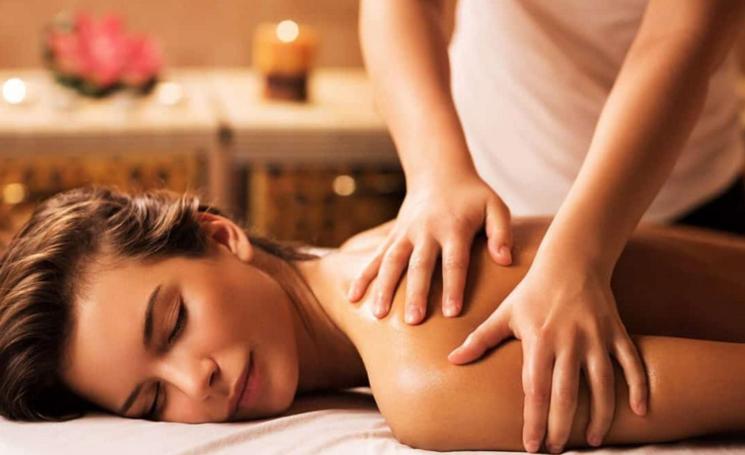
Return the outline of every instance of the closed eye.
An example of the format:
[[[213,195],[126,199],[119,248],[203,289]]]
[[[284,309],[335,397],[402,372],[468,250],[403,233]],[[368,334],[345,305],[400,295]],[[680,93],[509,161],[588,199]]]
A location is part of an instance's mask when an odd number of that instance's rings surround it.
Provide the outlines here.
[[[179,303],[178,313],[176,321],[172,330],[168,337],[167,341],[168,345],[173,344],[178,338],[181,333],[182,333],[186,323],[187,312],[182,297],[179,297],[180,300]]]
[[[186,323],[187,311],[182,297],[180,295],[178,306],[178,314],[173,328],[167,339],[167,343],[169,346],[173,344],[183,332]],[[158,420],[164,406],[165,405],[158,406],[159,399],[162,389],[161,383],[158,383],[156,387],[156,392],[151,405],[145,416],[146,419],[153,420]],[[164,399],[159,401],[165,401],[165,397]]]
[[[160,412],[156,412],[156,408],[159,400],[158,399],[161,393],[161,384],[157,383],[156,387],[156,391],[154,395],[153,401],[149,409],[143,418],[150,420],[157,420],[158,413]]]

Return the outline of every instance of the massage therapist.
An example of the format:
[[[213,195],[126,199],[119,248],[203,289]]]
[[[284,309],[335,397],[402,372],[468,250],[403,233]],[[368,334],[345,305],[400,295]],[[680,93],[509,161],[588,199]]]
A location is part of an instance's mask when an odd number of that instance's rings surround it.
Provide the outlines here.
[[[349,290],[350,301],[359,301],[375,276],[373,313],[380,318],[388,313],[392,295],[402,274],[408,270],[405,320],[413,325],[423,320],[431,279],[438,257],[442,257],[444,315],[457,316],[461,310],[471,242],[484,228],[493,260],[507,267],[511,262],[510,216],[554,215],[554,219],[525,278],[492,314],[448,358],[455,364],[470,363],[510,336],[523,340],[524,446],[534,453],[545,440],[562,447],[568,438],[577,404],[578,383],[582,369],[591,389],[591,416],[586,435],[590,445],[599,445],[611,424],[615,407],[612,357],[618,362],[628,383],[632,410],[641,417],[646,413],[648,386],[639,355],[618,314],[610,284],[613,267],[639,220],[665,223],[678,222],[745,234],[745,191],[742,177],[744,157],[738,120],[739,107],[735,93],[737,73],[730,51],[743,24],[745,2],[737,0],[462,0],[457,8],[456,29],[449,48],[443,21],[444,2],[433,0],[362,0],[360,18],[362,48],[380,107],[396,143],[407,182],[407,193],[391,234]]]

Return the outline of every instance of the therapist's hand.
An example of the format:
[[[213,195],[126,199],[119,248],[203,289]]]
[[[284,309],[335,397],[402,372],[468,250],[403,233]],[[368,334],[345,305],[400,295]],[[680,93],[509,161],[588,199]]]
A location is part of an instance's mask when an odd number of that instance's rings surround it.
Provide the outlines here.
[[[639,415],[646,413],[647,387],[645,371],[636,348],[627,333],[618,313],[610,285],[610,276],[603,276],[587,268],[565,264],[545,264],[537,258],[524,278],[492,315],[468,336],[464,343],[449,355],[449,361],[458,364],[469,363],[483,356],[486,350],[513,336],[522,341],[523,357],[522,382],[525,395],[524,408],[523,444],[528,451],[537,452],[546,435],[546,447],[552,452],[561,451],[568,440],[577,405],[580,368],[584,369],[591,395],[590,418],[586,434],[588,444],[598,446],[612,423],[615,405],[614,371],[610,356],[614,356],[621,366],[630,389],[630,403],[632,411]]]
[[[500,265],[510,265],[512,243],[509,210],[499,197],[474,172],[448,173],[430,175],[411,185],[399,212],[396,222],[387,238],[352,284],[348,292],[349,301],[356,302],[363,296],[371,282],[376,277],[372,312],[380,319],[388,314],[393,295],[403,273],[408,269],[405,321],[410,324],[420,323],[425,316],[431,280],[438,256],[442,256],[443,289],[442,298],[443,313],[447,316],[457,316],[461,310],[471,246],[475,234],[485,227],[490,255]]]

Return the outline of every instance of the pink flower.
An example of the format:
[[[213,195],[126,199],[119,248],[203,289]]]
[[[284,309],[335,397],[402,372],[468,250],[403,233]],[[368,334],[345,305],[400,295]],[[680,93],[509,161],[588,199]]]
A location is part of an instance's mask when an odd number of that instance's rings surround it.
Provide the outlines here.
[[[105,89],[120,82],[135,87],[142,86],[157,76],[163,65],[161,52],[152,40],[144,36],[131,36],[125,33],[119,16],[111,14],[97,20],[85,13],[78,13],[69,27],[62,25],[52,29],[47,36],[47,46],[51,55],[53,68],[64,75],[78,78],[100,89]]]
[[[123,82],[131,86],[141,86],[156,76],[160,72],[162,65],[162,57],[159,49],[153,41],[143,36],[131,37],[129,41],[129,53],[122,77]]]
[[[118,16],[110,15],[103,18],[98,23],[87,14],[81,13],[76,16],[75,27],[79,41],[79,58],[82,64],[81,76],[101,87],[107,87],[119,81],[125,65],[129,47],[127,38],[122,29],[121,20]]]
[[[65,75],[74,76],[80,76],[82,72],[83,64],[79,48],[79,41],[77,35],[70,33],[54,31],[48,35],[48,46],[53,54],[56,70]]]

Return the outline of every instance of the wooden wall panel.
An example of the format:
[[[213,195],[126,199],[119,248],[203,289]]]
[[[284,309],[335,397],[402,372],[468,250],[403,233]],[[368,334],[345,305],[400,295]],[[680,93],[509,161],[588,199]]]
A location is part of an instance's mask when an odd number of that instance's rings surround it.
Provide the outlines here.
[[[123,13],[133,30],[151,33],[159,37],[165,51],[168,63],[173,66],[202,66],[211,65],[224,66],[247,65],[251,62],[251,33],[259,22],[291,18],[316,26],[321,33],[322,43],[317,64],[324,66],[360,66],[362,62],[357,31],[358,0],[188,0],[39,0],[0,0],[0,68],[37,66],[41,64],[39,45],[42,27],[60,10],[78,8],[97,12],[116,11]],[[736,50],[741,67],[745,70],[745,33],[742,33]],[[448,0],[448,15],[452,16],[455,0]]]
[[[81,9],[98,13],[113,11],[123,14],[131,30],[150,33],[158,37],[164,49],[168,64],[174,66],[196,66],[211,65],[224,66],[249,65],[251,61],[251,45],[252,33],[258,23],[264,21],[277,21],[288,18],[317,27],[322,39],[317,64],[324,66],[358,66],[362,65],[357,31],[358,0],[188,0],[117,0],[0,0],[0,68],[34,67],[42,64],[39,51],[41,30],[58,11],[66,9]]]

